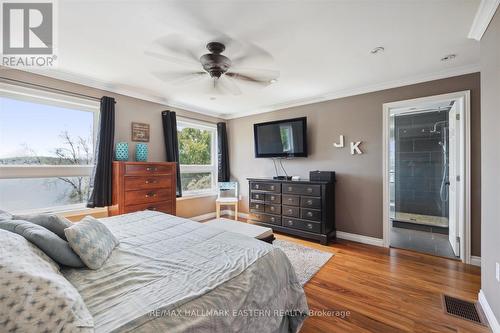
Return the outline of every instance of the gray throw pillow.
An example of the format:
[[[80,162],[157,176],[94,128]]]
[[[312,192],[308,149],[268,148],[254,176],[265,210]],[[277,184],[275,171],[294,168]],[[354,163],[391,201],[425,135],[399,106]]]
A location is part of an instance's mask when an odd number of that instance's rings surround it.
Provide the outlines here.
[[[71,248],[68,243],[49,230],[39,225],[26,221],[12,219],[14,220],[4,220],[0,221],[0,228],[17,234],[22,236],[26,239],[34,244],[48,256],[61,265],[78,268],[85,267],[83,263],[75,252]]]
[[[21,220],[28,221],[41,226],[49,230],[54,233],[62,239],[67,240],[64,233],[64,229],[69,227],[73,224],[70,221],[63,217],[52,214],[33,214],[29,215],[13,215],[13,219],[17,220]]]
[[[87,216],[79,222],[74,224],[65,230],[65,234],[72,249],[79,255],[81,260],[91,269],[99,269],[105,262],[111,254],[113,250],[119,243],[115,236],[111,232],[104,224],[91,216]]]

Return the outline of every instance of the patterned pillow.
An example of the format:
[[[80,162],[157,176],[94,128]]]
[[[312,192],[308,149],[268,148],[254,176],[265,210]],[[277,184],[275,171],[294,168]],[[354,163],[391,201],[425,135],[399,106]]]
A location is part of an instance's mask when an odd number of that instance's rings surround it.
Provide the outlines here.
[[[67,240],[64,233],[64,229],[69,227],[73,224],[70,221],[63,217],[52,214],[33,214],[29,215],[13,215],[12,219],[28,221],[41,226],[49,230],[54,233],[62,239]]]
[[[104,224],[91,216],[88,216],[79,222],[74,224],[69,228],[65,229],[65,234],[71,247],[80,257],[83,262],[91,269],[99,269],[105,262],[111,254],[112,250],[117,246],[119,242],[116,238]]]
[[[82,332],[92,330],[94,323],[93,319],[78,291],[72,285],[58,270],[58,266],[39,249],[21,236],[4,230],[0,230],[0,332]]]

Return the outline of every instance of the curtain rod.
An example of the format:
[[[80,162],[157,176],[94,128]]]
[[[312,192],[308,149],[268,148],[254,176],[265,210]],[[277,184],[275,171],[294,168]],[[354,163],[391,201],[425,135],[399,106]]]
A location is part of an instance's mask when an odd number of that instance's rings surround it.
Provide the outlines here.
[[[99,101],[102,99],[97,97],[69,91],[61,89],[50,87],[43,86],[41,85],[23,81],[4,77],[0,77],[0,80],[10,82],[12,82],[30,87],[35,87],[46,91],[53,92],[57,92],[72,96],[84,98]]]

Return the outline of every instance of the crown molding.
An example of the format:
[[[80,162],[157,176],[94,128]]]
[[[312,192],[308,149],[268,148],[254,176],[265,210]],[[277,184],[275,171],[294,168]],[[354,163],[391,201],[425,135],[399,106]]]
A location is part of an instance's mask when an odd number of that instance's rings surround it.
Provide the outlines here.
[[[488,26],[494,16],[497,9],[500,4],[500,0],[481,0],[468,35],[468,38],[473,39],[480,41]]]
[[[465,66],[453,68],[446,70],[427,74],[408,77],[404,79],[382,82],[371,85],[348,89],[335,91],[325,94],[313,97],[300,99],[277,104],[256,110],[236,114],[222,115],[221,117],[226,120],[234,119],[248,116],[280,110],[288,108],[300,106],[327,101],[347,97],[368,93],[389,89],[415,84],[436,80],[462,75],[474,73],[480,71],[480,64],[473,64]]]
[[[227,120],[245,117],[279,110],[294,107],[316,103],[383,90],[435,80],[472,73],[480,71],[479,63],[470,65],[457,67],[437,72],[413,76],[397,80],[376,83],[376,84],[349,89],[339,90],[320,95],[275,104],[250,111],[246,111],[233,114],[227,114],[216,112],[213,110],[201,108],[197,106],[157,96],[151,94],[138,92],[128,88],[121,87],[98,80],[67,72],[57,71],[33,71],[22,69],[24,71],[65,81],[109,92],[156,103],[169,107],[176,108],[204,115]]]

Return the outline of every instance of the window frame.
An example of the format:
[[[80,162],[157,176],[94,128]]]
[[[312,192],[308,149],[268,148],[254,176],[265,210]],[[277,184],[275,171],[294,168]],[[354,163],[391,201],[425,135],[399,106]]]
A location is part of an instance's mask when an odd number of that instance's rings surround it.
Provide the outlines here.
[[[193,128],[212,132],[211,139],[211,165],[193,165],[179,164],[181,177],[183,173],[211,173],[212,182],[211,180],[212,187],[210,189],[186,191],[182,190],[182,197],[195,197],[205,195],[217,194],[218,178],[217,158],[218,154],[217,135],[217,125],[213,123],[186,118],[179,116],[177,118],[177,132],[181,127],[186,128]]]
[[[0,82],[0,97],[24,101],[39,104],[43,104],[71,109],[84,112],[91,112],[93,115],[93,123],[92,144],[94,154],[96,148],[99,118],[100,112],[100,101],[94,100],[37,89],[23,86]],[[0,165],[0,179],[37,178],[80,177],[92,177],[95,161],[89,165]],[[14,213],[62,212],[86,209],[86,203],[64,205],[16,211]]]

